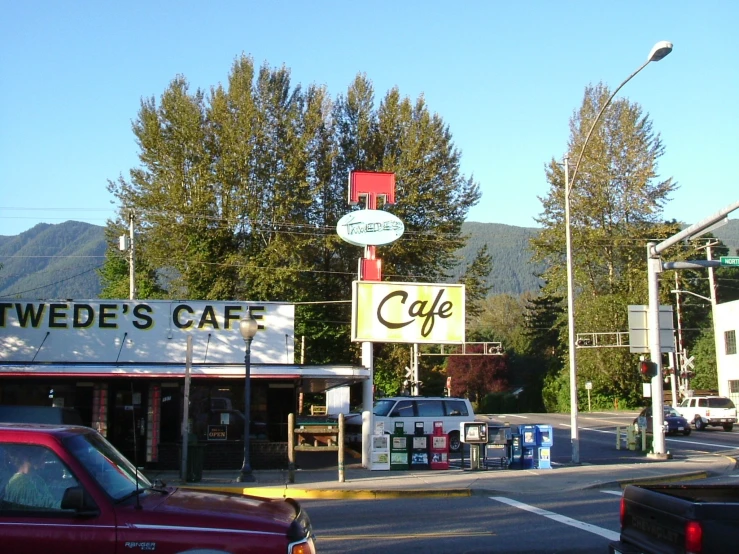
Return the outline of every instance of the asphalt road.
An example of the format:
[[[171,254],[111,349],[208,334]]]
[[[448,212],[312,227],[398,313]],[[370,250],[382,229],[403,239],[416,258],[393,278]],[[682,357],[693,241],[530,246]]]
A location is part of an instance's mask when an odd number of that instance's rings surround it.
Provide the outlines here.
[[[529,491],[502,496],[477,496],[458,498],[405,498],[382,500],[302,501],[312,518],[317,537],[318,551],[322,553],[475,553],[578,553],[607,552],[607,544],[618,537],[620,489],[574,491],[563,495],[547,495]],[[616,426],[625,427],[631,423],[637,412],[579,413],[580,461],[584,464],[630,464],[644,462],[643,452],[616,449]],[[710,453],[731,455],[739,452],[739,430],[727,432],[718,427],[693,433],[689,436],[666,437],[667,448],[675,458]],[[552,425],[554,436],[552,451],[552,467],[571,463],[572,452],[569,414],[511,414],[493,416],[495,421],[513,425],[539,423]],[[710,478],[711,482],[739,483],[739,471],[719,478]],[[453,465],[461,461],[458,455],[452,457]]]

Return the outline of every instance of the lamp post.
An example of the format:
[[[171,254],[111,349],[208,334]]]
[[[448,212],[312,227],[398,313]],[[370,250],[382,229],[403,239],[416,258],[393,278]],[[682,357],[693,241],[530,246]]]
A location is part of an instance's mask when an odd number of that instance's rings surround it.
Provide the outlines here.
[[[574,313],[574,283],[572,253],[572,243],[570,217],[570,194],[586,148],[594,130],[605,110],[622,87],[652,61],[659,61],[672,51],[672,43],[665,41],[659,41],[652,49],[646,62],[624,80],[613,92],[603,105],[593,121],[584,141],[578,156],[571,179],[569,175],[569,159],[565,156],[565,215],[566,249],[567,286],[568,304],[568,339],[570,378],[571,430],[572,463],[580,464],[579,447],[577,388],[577,373],[575,352]]]
[[[239,328],[241,334],[245,342],[245,374],[244,397],[244,455],[243,464],[237,482],[254,482],[254,478],[250,462],[250,416],[251,404],[250,399],[251,395],[250,372],[251,343],[258,329],[258,323],[250,314],[240,319]]]

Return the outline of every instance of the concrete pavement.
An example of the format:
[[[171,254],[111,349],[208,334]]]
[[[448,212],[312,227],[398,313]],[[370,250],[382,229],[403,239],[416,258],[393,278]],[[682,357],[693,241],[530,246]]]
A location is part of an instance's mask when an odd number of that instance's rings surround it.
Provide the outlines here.
[[[558,493],[593,488],[621,487],[631,483],[682,481],[727,474],[735,470],[736,460],[733,456],[705,454],[682,459],[654,460],[647,459],[621,464],[607,464],[553,465],[552,469],[536,469],[524,470],[504,469],[470,470],[452,469],[448,470],[372,471],[355,464],[347,466],[344,473],[344,481],[340,483],[337,469],[307,469],[294,471],[294,482],[290,483],[288,470],[253,470],[254,483],[240,483],[236,481],[240,471],[204,471],[202,481],[182,483],[176,471],[146,471],[150,479],[160,479],[169,485],[227,491],[273,498],[289,497],[299,499],[386,498],[415,495],[422,496],[468,496],[480,494]]]

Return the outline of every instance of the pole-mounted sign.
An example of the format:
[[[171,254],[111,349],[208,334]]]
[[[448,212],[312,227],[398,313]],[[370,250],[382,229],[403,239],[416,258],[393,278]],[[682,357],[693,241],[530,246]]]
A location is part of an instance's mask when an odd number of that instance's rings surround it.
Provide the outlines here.
[[[337,224],[337,234],[347,243],[360,247],[389,244],[399,238],[404,233],[404,223],[394,215],[382,210],[371,210],[367,209],[351,212],[343,216]]]

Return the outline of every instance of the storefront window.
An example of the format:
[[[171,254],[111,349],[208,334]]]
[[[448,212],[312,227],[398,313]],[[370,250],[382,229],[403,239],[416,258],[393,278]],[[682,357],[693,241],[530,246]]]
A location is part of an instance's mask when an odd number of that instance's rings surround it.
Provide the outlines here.
[[[190,392],[189,418],[191,426],[191,432],[195,434],[198,441],[243,441],[244,433],[243,396],[244,392],[243,384],[235,382],[231,384],[192,384]],[[251,388],[252,394],[251,402],[252,408],[250,426],[252,439],[267,439],[266,388],[261,384],[253,383]]]
[[[50,406],[62,408],[68,408],[76,410],[85,426],[91,424],[92,383],[61,383],[57,381],[37,381],[33,383],[26,381],[5,381],[0,383],[0,404],[24,406]]]

